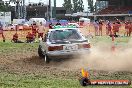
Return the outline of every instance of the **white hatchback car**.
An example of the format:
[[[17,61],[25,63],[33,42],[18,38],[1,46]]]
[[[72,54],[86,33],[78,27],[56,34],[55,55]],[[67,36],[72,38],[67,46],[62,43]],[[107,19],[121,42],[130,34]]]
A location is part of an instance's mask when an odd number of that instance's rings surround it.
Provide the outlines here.
[[[78,28],[59,28],[55,29],[49,29],[49,30],[43,39],[42,41],[41,39],[38,49],[38,53],[40,57],[44,58],[45,62],[48,63],[49,63],[52,57],[52,59],[59,58],[68,58],[66,57],[77,55],[82,54],[82,52],[89,53],[90,49],[90,45],[89,41],[85,38],[79,30]]]

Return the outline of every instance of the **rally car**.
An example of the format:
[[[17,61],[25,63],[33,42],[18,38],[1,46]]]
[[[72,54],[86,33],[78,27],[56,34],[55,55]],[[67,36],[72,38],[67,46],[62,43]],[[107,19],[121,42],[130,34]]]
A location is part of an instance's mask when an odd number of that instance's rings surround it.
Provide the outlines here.
[[[89,40],[87,40],[79,30],[78,28],[65,28],[67,27],[63,28],[62,27],[54,29],[49,29],[49,30],[45,36],[40,42],[38,49],[38,55],[43,58],[44,58],[45,62],[48,63],[49,63],[51,59],[61,59],[76,55],[78,55],[84,52],[86,53],[88,52],[89,54],[90,48],[90,44]]]

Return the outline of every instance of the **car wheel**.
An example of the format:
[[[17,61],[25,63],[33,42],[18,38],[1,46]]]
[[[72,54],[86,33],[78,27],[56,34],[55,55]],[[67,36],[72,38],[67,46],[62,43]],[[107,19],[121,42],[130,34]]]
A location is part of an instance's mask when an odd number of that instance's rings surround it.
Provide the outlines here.
[[[42,48],[41,50],[41,46],[39,46],[38,49],[38,53],[39,57],[44,58],[45,56],[43,53]]]
[[[45,63],[49,63],[50,61],[50,59],[46,54],[44,58]]]

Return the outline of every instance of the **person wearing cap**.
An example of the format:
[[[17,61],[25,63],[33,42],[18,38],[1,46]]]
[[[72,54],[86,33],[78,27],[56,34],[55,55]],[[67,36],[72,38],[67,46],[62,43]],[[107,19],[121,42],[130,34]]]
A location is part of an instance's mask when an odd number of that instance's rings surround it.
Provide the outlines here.
[[[3,33],[3,26],[0,21],[0,35],[2,35],[3,41],[4,43],[5,41],[5,37]]]

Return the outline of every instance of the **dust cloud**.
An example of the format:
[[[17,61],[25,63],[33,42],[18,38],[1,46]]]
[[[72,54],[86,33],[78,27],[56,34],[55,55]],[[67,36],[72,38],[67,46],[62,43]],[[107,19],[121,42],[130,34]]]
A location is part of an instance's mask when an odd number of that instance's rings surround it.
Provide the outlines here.
[[[82,53],[81,56],[78,56],[73,59],[62,64],[60,65],[63,67],[69,67],[71,69],[88,68],[90,70],[96,70],[113,71],[132,71],[132,39],[127,43],[127,47],[122,46],[122,47],[115,46],[115,51],[112,51],[111,48],[113,44],[108,44],[101,42],[97,43],[97,45],[96,46],[92,46],[91,51],[91,53]]]

